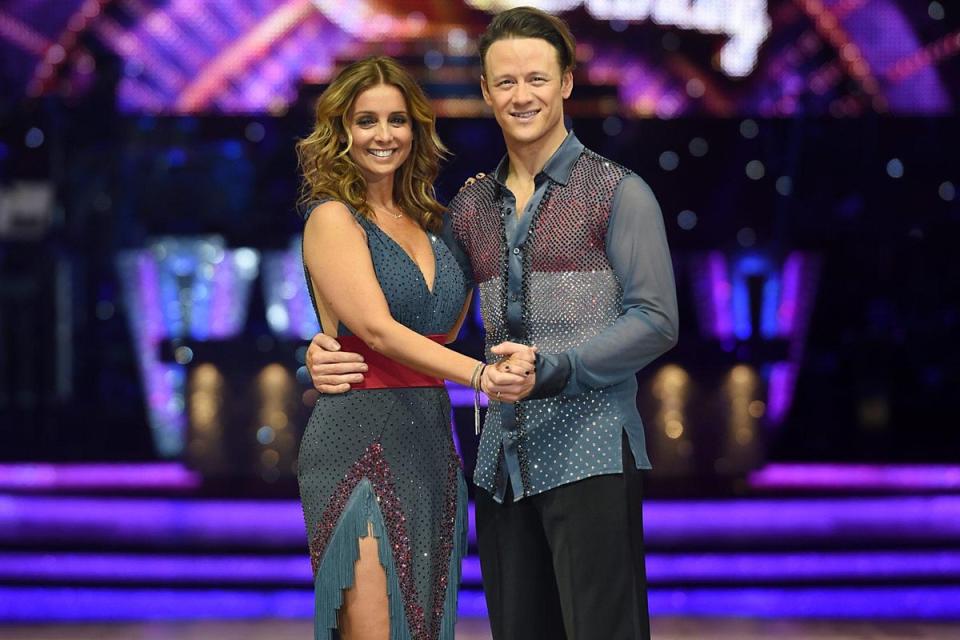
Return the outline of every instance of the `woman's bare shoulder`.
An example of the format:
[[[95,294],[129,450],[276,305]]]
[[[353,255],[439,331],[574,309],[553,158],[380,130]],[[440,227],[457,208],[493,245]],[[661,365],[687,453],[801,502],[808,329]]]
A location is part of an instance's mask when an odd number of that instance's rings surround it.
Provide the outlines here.
[[[327,233],[357,232],[366,235],[357,218],[357,214],[344,203],[338,200],[326,200],[310,209],[306,219],[305,228],[305,233],[310,234],[320,231]]]

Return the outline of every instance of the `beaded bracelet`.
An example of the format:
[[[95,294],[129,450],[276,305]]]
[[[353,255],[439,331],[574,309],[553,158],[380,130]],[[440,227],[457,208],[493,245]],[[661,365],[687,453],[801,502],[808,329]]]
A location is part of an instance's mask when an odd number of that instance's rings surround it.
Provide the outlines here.
[[[478,387],[479,374],[482,375],[482,371],[485,365],[481,362],[476,365],[472,373],[470,380],[470,387],[476,390]]]

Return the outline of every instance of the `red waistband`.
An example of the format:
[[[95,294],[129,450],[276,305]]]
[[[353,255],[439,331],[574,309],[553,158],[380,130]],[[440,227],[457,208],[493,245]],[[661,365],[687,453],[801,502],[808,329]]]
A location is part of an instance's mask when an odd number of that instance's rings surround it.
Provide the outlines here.
[[[352,389],[372,389],[395,388],[424,387],[441,387],[445,385],[443,379],[420,373],[415,370],[374,351],[359,338],[355,336],[344,336],[336,338],[340,344],[342,351],[360,353],[368,366],[368,370],[364,375],[364,382],[350,385]],[[425,337],[443,345],[446,339],[446,335],[430,335]]]

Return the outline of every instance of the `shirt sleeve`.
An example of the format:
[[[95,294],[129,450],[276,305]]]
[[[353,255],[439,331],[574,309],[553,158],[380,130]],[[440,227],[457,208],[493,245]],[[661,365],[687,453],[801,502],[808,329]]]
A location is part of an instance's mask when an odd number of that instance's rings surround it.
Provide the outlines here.
[[[469,290],[475,285],[472,270],[472,265],[461,243],[457,238],[453,228],[453,214],[452,206],[443,217],[443,226],[439,235],[448,247],[459,265],[467,281],[467,286]]]
[[[614,385],[633,375],[676,344],[678,336],[678,308],[673,270],[661,210],[649,186],[636,174],[629,174],[619,184],[615,195],[605,241],[607,258],[623,289],[622,313],[611,325],[579,346],[557,354],[537,354],[537,379],[530,399],[550,397],[557,394],[576,395],[588,390]]]

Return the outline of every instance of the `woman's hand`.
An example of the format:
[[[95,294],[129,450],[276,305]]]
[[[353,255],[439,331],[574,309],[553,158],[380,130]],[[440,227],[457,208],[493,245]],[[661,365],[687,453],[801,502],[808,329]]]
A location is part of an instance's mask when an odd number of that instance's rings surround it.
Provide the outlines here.
[[[536,380],[535,365],[536,348],[512,342],[504,342],[490,349],[496,355],[504,356],[503,359],[486,367],[480,382],[481,389],[492,399],[502,402],[514,403],[524,399],[531,393]]]

